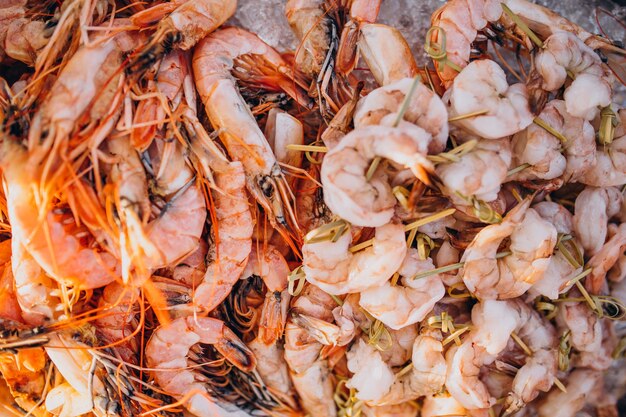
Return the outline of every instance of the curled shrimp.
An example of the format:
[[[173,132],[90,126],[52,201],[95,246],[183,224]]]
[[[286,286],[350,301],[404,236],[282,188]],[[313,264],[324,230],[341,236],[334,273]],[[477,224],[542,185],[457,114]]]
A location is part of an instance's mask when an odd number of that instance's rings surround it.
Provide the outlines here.
[[[574,217],[565,207],[553,202],[544,201],[533,206],[533,209],[545,220],[552,224],[556,228],[557,232],[563,236],[570,235],[574,241],[575,248],[574,251],[564,246],[558,248],[550,259],[550,262],[543,278],[536,282],[528,292],[532,295],[540,294],[552,299],[557,299],[559,295],[567,290],[571,287],[572,283],[569,282],[571,278],[582,272],[584,266],[571,263],[571,253],[582,247],[579,240],[574,232]],[[582,250],[580,255],[583,255]]]
[[[591,293],[598,294],[602,292],[606,292],[607,287],[606,276],[609,270],[618,262],[626,247],[626,222],[619,225],[614,234],[587,263],[587,267],[591,268],[591,272],[586,279],[585,286]]]
[[[154,378],[159,386],[169,394],[179,399],[185,399],[185,407],[194,414],[199,416],[218,415],[228,415],[228,406],[213,398],[201,375],[197,370],[190,368],[188,356],[191,348],[198,343],[212,346],[230,362],[239,369],[245,372],[251,372],[256,367],[256,360],[253,354],[237,336],[221,321],[213,318],[203,317],[190,317],[180,318],[158,328],[154,332],[145,347],[145,356],[147,365],[153,369]]]
[[[467,415],[468,411],[457,402],[454,397],[449,394],[444,393],[425,397],[421,410],[421,417],[429,417]]]
[[[598,252],[604,244],[608,233],[608,221],[620,211],[623,199],[622,193],[615,187],[598,188],[594,187],[587,187],[576,196],[573,221],[574,229],[586,253],[592,256]]]
[[[432,138],[428,145],[428,153],[441,153],[445,148],[448,137],[448,113],[443,101],[431,90],[421,83],[413,87],[415,80],[408,78],[404,78],[395,82],[384,85],[372,91],[367,95],[359,100],[354,115],[354,124],[356,128],[368,125],[378,125],[387,122],[396,122],[390,119],[389,115],[397,115],[408,93],[414,88],[406,109],[403,115],[403,119],[421,128],[430,134]]]
[[[360,30],[360,37],[358,41],[358,52],[361,56],[379,85],[385,86],[405,78],[411,78],[416,76],[418,72],[418,68],[410,48],[406,40],[398,29],[387,25],[372,23],[362,23]]]
[[[330,294],[340,294],[360,292],[368,288],[380,286],[389,279],[394,272],[401,266],[407,251],[403,225],[390,223],[376,229],[373,246],[353,254],[348,250],[351,242],[351,234],[348,230],[335,242],[327,241],[304,244],[302,249],[303,255],[303,268],[307,280]]]
[[[501,0],[481,0],[477,1],[459,0],[450,0],[431,15],[431,27],[437,27],[441,29],[432,31],[429,42],[441,43],[446,53],[446,58],[462,69],[468,65],[471,51],[471,45],[480,30],[484,28],[488,22],[497,21],[502,14]],[[456,69],[449,65],[442,67],[435,65],[440,78],[446,87],[450,86],[453,80],[459,73]],[[445,44],[443,44],[442,33],[445,33]]]
[[[472,310],[473,329],[460,346],[453,346],[446,354],[448,369],[446,380],[446,388],[462,406],[468,409],[483,409],[488,408],[495,403],[495,399],[491,397],[485,384],[479,379],[480,367],[493,360],[490,355],[496,355],[505,349],[512,332],[516,332],[519,338],[526,343],[532,354],[518,371],[513,381],[512,390],[507,397],[504,404],[507,413],[515,412],[532,400],[542,391],[547,391],[553,386],[557,365],[556,353],[552,349],[556,341],[555,333],[553,327],[542,319],[540,315],[522,302],[517,300],[500,301],[486,300],[475,306]]]
[[[353,224],[360,226],[377,227],[388,223],[393,215],[396,202],[390,186],[382,175],[375,173],[369,181],[365,174],[376,157],[386,158],[392,162],[409,169],[422,181],[428,183],[427,172],[432,170],[432,165],[425,157],[430,136],[427,132],[416,126],[408,124],[398,128],[379,126],[367,126],[354,130],[343,138],[339,144],[325,155],[322,166],[321,179],[324,189],[324,199],[331,211]]]
[[[289,222],[296,223],[289,207],[291,196],[280,167],[266,139],[240,93],[230,72],[234,67],[235,60],[245,55],[254,55],[276,71],[286,66],[279,54],[253,34],[237,28],[227,28],[211,34],[198,45],[193,56],[193,67],[197,88],[211,122],[215,128],[223,130],[220,136],[232,159],[242,162],[246,175],[246,181],[249,191],[270,215],[271,222],[278,227],[285,227]],[[286,92],[292,91],[292,83],[281,74],[276,80]]]
[[[328,362],[321,353],[324,346],[323,342],[327,343],[327,334],[333,338],[340,331],[333,323],[332,309],[336,306],[335,301],[326,293],[313,285],[306,285],[301,294],[293,300],[291,308],[292,315],[285,328],[285,359],[291,371],[291,377],[295,389],[300,397],[303,409],[312,415],[335,417],[337,412],[333,397],[333,381]],[[300,324],[316,322],[315,332],[309,327]]]
[[[436,335],[420,335],[415,338],[412,346],[411,367],[409,371],[399,376],[394,375],[391,365],[383,358],[383,353],[361,339],[356,342],[347,354],[348,368],[354,374],[346,385],[357,390],[357,398],[373,406],[400,404],[425,395],[430,395],[440,391],[445,381],[446,367],[441,341],[437,339]]]
[[[503,299],[517,297],[524,293],[536,282],[542,279],[548,267],[552,253],[557,241],[557,233],[555,227],[547,221],[542,219],[534,209],[529,208],[531,200],[527,199],[509,211],[501,223],[487,226],[480,231],[465,251],[461,260],[466,263],[460,273],[468,289],[482,299]],[[496,259],[496,254],[503,240],[510,238],[509,250],[513,253],[501,259]]]
[[[568,302],[561,305],[557,314],[557,321],[564,330],[569,332],[569,339],[571,346],[577,352],[578,356],[574,362],[575,366],[583,367],[587,367],[598,370],[607,370],[611,365],[612,361],[611,354],[614,346],[606,349],[605,337],[611,332],[605,325],[606,320],[600,318],[584,303],[574,303]]]
[[[603,187],[620,186],[626,182],[626,135],[614,140],[611,144],[597,148],[595,164],[581,174],[578,181],[582,183],[598,187]]]
[[[532,123],[533,117],[529,107],[527,90],[523,84],[508,85],[504,71],[498,64],[490,60],[475,60],[462,70],[454,80],[450,92],[450,106],[449,111],[451,117],[470,115],[474,113],[481,113],[478,115],[465,117],[456,122],[459,126],[473,134],[486,139],[497,139],[512,135],[524,129]]]
[[[473,148],[466,153],[458,157],[458,160],[441,163],[436,166],[435,171],[437,175],[441,180],[444,186],[442,190],[446,195],[450,196],[455,205],[466,206],[467,201],[459,197],[459,193],[465,197],[475,196],[479,200],[486,202],[492,202],[497,199],[502,185],[506,180],[513,153],[509,139],[502,139],[498,140],[479,140]]]
[[[605,65],[594,51],[575,35],[569,32],[561,31],[553,34],[545,40],[543,47],[537,54],[534,63],[538,76],[536,80],[531,76],[530,84],[537,83],[544,91],[556,91],[566,83],[568,70],[575,75],[575,79],[565,90],[564,95],[565,107],[568,113],[575,117],[591,120],[597,115],[599,108],[611,104],[613,76],[609,68]],[[590,92],[594,94],[587,94],[585,100],[579,100],[582,92]]]
[[[542,415],[550,415],[556,417],[573,417],[585,406],[595,386],[601,382],[602,375],[600,372],[582,368],[583,369],[576,369],[569,375],[565,385],[565,391],[557,390],[552,390],[541,402],[538,407],[538,412]]]
[[[440,276],[436,275],[417,280],[412,279],[417,273],[434,269],[434,264],[430,258],[422,260],[419,255],[417,249],[410,248],[398,272],[402,278],[402,285],[393,285],[387,281],[383,285],[362,291],[359,303],[367,312],[390,328],[397,330],[423,320],[433,307],[445,294],[445,289]]]
[[[552,100],[544,108],[538,117],[565,138],[565,143],[537,124],[531,124],[524,130],[514,135],[513,142],[514,157],[513,166],[530,165],[518,173],[511,177],[511,179],[521,181],[537,179],[549,180],[561,177],[567,182],[575,182],[594,164],[596,154],[595,133],[591,124],[582,118],[572,116],[566,109],[566,103],[561,100]]]

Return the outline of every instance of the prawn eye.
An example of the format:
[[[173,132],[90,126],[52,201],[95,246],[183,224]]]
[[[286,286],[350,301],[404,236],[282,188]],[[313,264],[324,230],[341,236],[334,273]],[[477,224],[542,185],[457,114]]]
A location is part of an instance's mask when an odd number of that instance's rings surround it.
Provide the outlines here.
[[[173,49],[176,44],[182,41],[182,34],[179,32],[175,32],[171,33],[168,33],[163,41],[162,46],[163,47],[165,54],[169,52]]]
[[[267,176],[263,176],[259,181],[259,185],[264,195],[269,198],[270,197],[274,194],[274,188],[272,183],[269,177]]]

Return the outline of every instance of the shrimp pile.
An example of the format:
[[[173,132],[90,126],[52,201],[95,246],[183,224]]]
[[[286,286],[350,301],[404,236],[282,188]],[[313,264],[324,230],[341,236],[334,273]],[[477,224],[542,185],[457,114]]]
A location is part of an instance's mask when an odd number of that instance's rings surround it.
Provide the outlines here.
[[[284,0],[284,17],[299,42],[294,51],[278,51],[254,33],[228,23],[240,6],[236,0],[44,0],[3,0],[0,11],[0,415],[45,417],[226,416],[402,417],[469,416],[618,416],[618,402],[626,393],[626,172],[626,103],[622,103],[626,53],[620,42],[592,33],[530,0],[449,0],[432,14],[426,39],[406,39],[399,29],[377,22],[382,0]],[[418,63],[409,45],[423,43],[429,61]]]

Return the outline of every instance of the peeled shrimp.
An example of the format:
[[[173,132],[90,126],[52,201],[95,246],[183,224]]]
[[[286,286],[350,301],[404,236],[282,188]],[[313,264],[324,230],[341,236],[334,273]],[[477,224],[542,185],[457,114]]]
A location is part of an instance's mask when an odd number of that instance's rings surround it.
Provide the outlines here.
[[[445,383],[447,370],[441,340],[441,335],[434,331],[433,334],[424,334],[417,336],[414,342],[413,347],[411,366],[411,370],[407,373],[399,377],[396,377],[390,388],[389,392],[378,402],[381,404],[400,404],[407,401],[413,400],[426,395],[431,395],[441,391]]]
[[[596,152],[595,133],[590,123],[584,119],[572,116],[566,110],[566,103],[561,100],[551,100],[538,117],[565,137],[567,141],[563,143],[544,128],[534,124],[529,125],[526,129],[513,136],[514,165],[531,164],[510,179],[521,181],[537,179],[549,180],[561,177],[567,182],[575,182],[579,180],[586,170],[594,165]]]
[[[586,253],[592,256],[598,252],[604,244],[607,237],[609,219],[618,214],[621,208],[623,197],[621,192],[615,187],[600,188],[590,187],[586,187],[576,198],[574,211],[573,224],[576,235],[579,239]]]
[[[325,155],[322,166],[321,179],[324,189],[324,199],[329,208],[336,214],[353,224],[360,226],[377,227],[388,223],[393,215],[396,202],[390,186],[383,176],[374,174],[368,182],[365,174],[374,158],[379,157],[385,158],[405,168],[410,168],[417,177],[427,182],[426,171],[432,170],[432,165],[425,157],[430,135],[415,125],[398,128],[379,126],[367,126],[354,130],[343,138],[339,144]]]
[[[418,68],[410,48],[406,40],[398,29],[388,25],[372,23],[363,23],[360,29],[360,37],[358,41],[358,51],[361,56],[379,85],[385,86],[408,77],[409,78],[415,77],[418,72]],[[380,3],[380,0],[374,2]]]
[[[472,62],[455,78],[450,91],[450,117],[467,115],[474,112],[487,111],[486,114],[464,118],[455,122],[461,127],[471,133],[487,139],[497,139],[512,135],[523,130],[532,123],[533,116],[529,108],[527,91],[523,84],[508,85],[504,71],[498,64],[490,60],[477,60]]]
[[[420,335],[415,340],[413,346],[411,369],[403,375],[395,376],[390,364],[385,361],[381,352],[359,338],[347,354],[348,366],[353,375],[346,386],[357,389],[356,397],[370,405],[395,405],[440,391],[445,381],[446,367],[441,341],[435,337]]]
[[[423,417],[456,416],[467,416],[467,410],[460,405],[454,398],[454,397],[448,394],[436,394],[438,395],[426,396],[423,402],[420,415]]]
[[[626,135],[617,138],[611,143],[597,148],[595,164],[585,171],[579,177],[579,182],[588,185],[599,187],[603,187],[620,186],[626,183]]]
[[[564,95],[565,107],[568,113],[575,117],[591,120],[597,115],[599,108],[611,105],[612,89],[612,73],[595,52],[574,34],[564,31],[557,31],[545,40],[535,59],[535,68],[539,75],[542,89],[548,91],[556,91],[566,83],[568,70],[575,76],[574,80],[565,90]],[[580,100],[581,94],[585,94],[585,100]]]
[[[559,295],[569,289],[568,283],[571,278],[582,272],[583,265],[576,266],[571,263],[564,254],[561,249],[557,249],[552,256],[544,277],[535,283],[529,291],[531,295],[541,294],[551,299],[557,299]],[[564,207],[556,203],[544,201],[533,206],[533,209],[545,220],[552,224],[556,228],[557,232],[563,235],[573,235],[573,215]],[[572,236],[577,247],[581,248],[579,239],[575,236]]]
[[[402,277],[402,285],[393,285],[389,282],[385,282],[382,286],[370,288],[361,292],[360,304],[366,311],[392,329],[400,329],[423,320],[432,309],[435,303],[445,295],[445,289],[439,275],[434,275],[418,280],[411,279],[415,274],[436,268],[430,258],[424,260],[420,259],[417,249],[410,248],[398,272]]]
[[[626,223],[620,224],[615,233],[587,263],[587,267],[591,268],[591,273],[586,279],[585,286],[592,294],[598,294],[607,290],[606,274],[618,261],[626,248]]]
[[[450,196],[456,205],[467,205],[466,201],[458,197],[457,192],[467,197],[474,196],[478,199],[488,203],[497,199],[502,185],[506,180],[512,156],[510,141],[506,139],[499,140],[479,140],[474,148],[454,161],[438,164],[435,171],[445,187],[443,192]]]
[[[319,337],[325,334],[322,327],[319,335],[299,326],[298,319],[303,316],[314,318],[318,324],[325,324],[326,329],[334,333],[339,330],[332,324],[333,318],[331,311],[336,305],[335,301],[325,292],[312,285],[306,285],[299,297],[295,298],[292,304],[292,318],[288,321],[285,331],[285,358],[291,371],[291,376],[294,386],[300,397],[302,405],[305,411],[312,415],[334,417],[338,414],[333,399],[334,390],[332,376],[326,360],[321,356],[322,344]]]
[[[207,317],[190,317],[180,318],[156,329],[145,347],[145,356],[148,367],[153,368],[154,377],[157,384],[167,393],[177,398],[182,398],[192,391],[195,393],[185,400],[185,406],[192,414],[202,417],[229,415],[240,415],[229,413],[228,405],[223,404],[212,398],[208,389],[202,382],[202,375],[189,366],[187,357],[191,348],[198,343],[211,345],[231,363],[239,369],[245,372],[251,372],[256,366],[256,360],[252,353],[245,345],[222,321]]]
[[[498,20],[502,13],[501,0],[481,0],[477,1],[459,0],[450,0],[432,14],[431,21],[431,27],[440,27],[445,33],[445,49],[448,59],[461,68],[466,67],[469,62],[471,46],[475,39],[479,30],[483,29],[488,23]],[[449,66],[441,68],[436,65],[439,77],[447,88],[459,73]],[[433,31],[430,41],[442,43],[440,31]]]
[[[379,286],[386,282],[402,263],[407,251],[403,225],[391,223],[377,228],[372,246],[356,253],[350,253],[349,248],[351,241],[351,235],[349,231],[343,234],[336,242],[328,241],[304,244],[302,249],[303,255],[303,268],[307,280],[330,294],[341,294],[365,291],[365,289]]]
[[[237,28],[227,28],[214,33],[202,40],[196,48],[193,57],[193,68],[197,88],[212,124],[217,129],[222,129],[221,138],[232,158],[241,162],[246,173],[246,182],[249,190],[258,202],[271,214],[270,219],[276,224],[284,226],[291,220],[286,212],[289,197],[284,177],[269,144],[260,129],[255,119],[240,93],[230,72],[235,65],[234,60],[244,55],[253,54],[264,58],[267,64],[277,69],[286,65],[279,54],[253,34]],[[287,91],[292,91],[292,83],[285,78],[280,85]]]
[[[584,362],[578,366],[588,367],[598,370],[605,370],[609,368],[613,360],[611,356],[613,350],[605,352],[603,340],[610,329],[605,329],[603,322],[589,307],[586,303],[563,303],[558,310],[557,321],[565,329],[570,330],[570,336],[571,346],[578,351],[579,357],[577,362]]]
[[[484,383],[479,379],[480,367],[494,360],[496,355],[506,348],[511,333],[515,332],[528,346],[533,354],[518,371],[513,381],[513,387],[505,401],[506,412],[515,412],[538,395],[540,391],[548,391],[553,384],[557,366],[556,353],[553,349],[556,342],[555,332],[551,325],[542,319],[540,315],[522,302],[517,300],[505,301],[486,300],[474,306],[472,313],[473,328],[460,346],[453,346],[446,354],[448,369],[446,384],[447,389],[462,406],[469,409],[483,409],[488,408],[495,403],[495,399],[491,397]]]
[[[595,386],[601,382],[602,374],[599,372],[586,369],[575,369],[569,376],[565,386],[566,392],[559,390],[552,390],[541,402],[538,408],[539,415],[543,416],[562,417],[574,417],[585,405]]]
[[[482,299],[503,299],[517,297],[524,293],[536,282],[542,279],[548,267],[553,250],[556,244],[557,232],[553,225],[541,218],[530,206],[529,198],[508,212],[501,223],[487,226],[479,232],[464,253],[461,261],[466,263],[460,273],[468,289]],[[496,253],[505,238],[510,238],[509,250],[513,253],[501,259],[496,259]]]
[[[415,88],[403,119],[421,128],[430,134],[432,138],[428,143],[428,153],[441,153],[445,148],[448,137],[448,113],[443,101],[431,90],[420,82]],[[383,120],[394,123],[387,115],[396,115],[415,81],[409,78],[404,78],[395,82],[386,84],[372,91],[367,95],[359,100],[353,117],[355,128],[370,125],[379,125]]]

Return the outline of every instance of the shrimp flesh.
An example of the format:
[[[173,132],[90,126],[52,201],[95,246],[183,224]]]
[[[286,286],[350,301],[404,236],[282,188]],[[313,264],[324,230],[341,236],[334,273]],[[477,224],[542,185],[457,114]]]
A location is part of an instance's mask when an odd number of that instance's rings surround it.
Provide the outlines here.
[[[434,269],[434,265],[430,257],[422,261],[416,248],[409,250],[398,272],[402,278],[402,285],[393,285],[389,282],[385,282],[382,286],[367,289],[361,292],[360,304],[366,311],[389,327],[396,330],[422,321],[432,309],[435,303],[445,295],[445,289],[439,275],[433,275],[423,279],[415,280],[411,277],[422,271]]]
[[[455,78],[450,91],[450,117],[467,115],[477,112],[486,112],[486,114],[463,118],[456,122],[460,127],[477,136],[488,139],[497,139],[512,135],[523,130],[532,123],[533,117],[529,107],[527,90],[523,84],[508,85],[504,71],[498,64],[490,60],[477,60],[472,62]]]
[[[623,223],[618,226],[615,233],[587,263],[587,267],[591,268],[591,272],[586,279],[585,286],[592,294],[597,294],[607,291],[607,287],[606,276],[608,272],[618,261],[626,248],[626,223]]]
[[[431,27],[440,27],[441,31],[433,31],[429,42],[434,43],[441,43],[448,59],[459,67],[464,69],[469,63],[472,42],[475,40],[479,30],[485,28],[488,22],[497,21],[502,14],[501,0],[481,0],[477,1],[459,0],[450,0],[431,15]],[[448,65],[442,68],[435,65],[440,79],[446,88],[451,86],[453,79],[460,73]],[[441,39],[444,32],[445,38]]]
[[[412,78],[416,76],[418,72],[418,68],[410,48],[406,40],[398,29],[387,25],[371,23],[361,24],[360,37],[358,41],[358,51],[361,56],[368,67],[377,83],[381,86],[385,86],[405,78]]]
[[[557,321],[563,328],[569,330],[571,345],[578,353],[579,357],[577,362],[582,362],[578,366],[583,367],[587,367],[598,370],[607,370],[611,365],[612,362],[611,351],[606,353],[604,339],[610,331],[603,323],[607,320],[602,320],[584,303],[568,303],[561,304],[558,312]]]
[[[369,182],[365,174],[373,160],[377,157],[386,158],[392,162],[409,169],[422,181],[428,183],[426,172],[432,171],[432,164],[425,157],[430,136],[427,132],[416,126],[407,123],[400,128],[381,126],[368,126],[356,129],[342,138],[341,142],[326,154],[323,161],[321,173],[321,180],[324,187],[324,199],[331,211],[354,225],[370,227],[377,227],[388,223],[393,215],[396,202],[390,186],[383,176],[374,174]]]
[[[173,51],[163,57],[159,64],[159,68],[156,75],[156,80],[148,82],[148,90],[144,93],[147,97],[139,101],[136,109],[130,136],[133,147],[139,151],[145,151],[149,146],[157,133],[165,122],[167,105],[173,113],[184,99],[189,102],[191,94],[186,94],[185,90],[192,82],[188,59],[188,55],[180,51]]]
[[[454,397],[448,394],[438,394],[436,395],[426,396],[423,402],[420,415],[424,417],[453,416],[464,416],[469,412],[459,404],[454,398]]]
[[[564,417],[574,417],[585,406],[588,399],[592,394],[595,387],[601,382],[602,376],[601,372],[585,369],[575,369],[568,377],[565,387],[567,391],[556,390],[552,390],[541,402],[538,408],[539,415],[543,416]]]
[[[493,300],[485,300],[474,307],[472,311],[473,328],[460,346],[453,346],[446,354],[448,369],[446,380],[446,388],[462,406],[468,409],[483,409],[488,408],[495,403],[495,399],[491,397],[484,383],[479,379],[480,367],[493,361],[495,356],[505,349],[512,332],[516,332],[519,338],[527,344],[532,354],[518,371],[513,381],[513,388],[504,402],[507,413],[515,412],[532,400],[542,391],[547,391],[552,387],[557,369],[556,353],[553,349],[556,339],[554,328],[537,313],[524,303],[518,300],[497,301]]]
[[[595,163],[585,171],[580,174],[578,182],[588,185],[599,187],[603,187],[620,186],[626,183],[626,135],[616,138],[612,143],[597,148],[596,154]]]
[[[169,394],[177,398],[185,398],[185,407],[193,414],[202,417],[228,415],[228,406],[220,403],[211,397],[211,393],[203,382],[204,378],[199,372],[189,367],[189,361],[187,357],[191,348],[198,343],[211,345],[233,365],[244,372],[249,372],[255,369],[256,360],[253,354],[246,346],[222,321],[207,317],[191,317],[179,318],[166,325],[161,326],[155,330],[145,347],[145,356],[147,365],[153,369],[153,373],[156,383]]]
[[[213,127],[222,131],[220,136],[230,155],[233,159],[241,162],[246,173],[246,181],[249,191],[270,215],[270,219],[275,226],[284,227],[290,222],[295,224],[295,220],[289,210],[290,193],[281,169],[267,141],[239,91],[230,72],[234,67],[236,59],[245,55],[253,55],[263,59],[272,68],[278,69],[286,65],[279,54],[253,34],[237,28],[227,28],[214,33],[202,40],[195,50],[192,62],[197,88]],[[291,82],[281,76],[279,82],[286,91],[292,91]]]
[[[600,107],[611,105],[613,75],[607,65],[603,64],[599,56],[588,46],[573,33],[558,30],[544,41],[543,46],[536,55],[534,62],[537,73],[536,79],[531,75],[530,86],[531,92],[535,82],[539,85],[542,90],[551,92],[559,89],[565,84],[569,71],[575,76],[574,80],[564,91],[565,110],[574,117],[591,120],[597,115]],[[580,94],[586,92],[593,92],[587,95],[585,100],[580,100]]]
[[[445,148],[448,137],[448,114],[444,103],[434,92],[419,82],[412,94],[406,111],[403,115],[404,120],[414,124],[429,133],[431,137],[428,147],[428,153],[441,153]],[[378,125],[382,123],[383,119],[390,120],[387,116],[391,114],[397,115],[407,95],[413,86],[414,80],[409,78],[404,78],[392,83],[388,83],[372,91],[367,95],[359,100],[354,115],[354,124],[356,128],[368,125]]]
[[[594,130],[590,123],[584,119],[570,115],[566,109],[566,103],[561,100],[552,100],[544,108],[538,117],[566,138],[566,142],[562,142],[542,127],[533,123],[524,130],[514,135],[513,140],[513,147],[514,153],[513,166],[530,165],[509,179],[520,181],[539,179],[549,180],[561,177],[567,182],[576,182],[588,169],[594,165],[596,155],[595,134]]]
[[[573,225],[576,235],[580,241],[586,253],[593,257],[603,246],[607,237],[608,229],[608,221],[620,211],[623,199],[622,193],[615,187],[598,188],[594,187],[587,187],[576,196],[573,221]]]
[[[580,265],[573,265],[562,250],[571,251],[565,247],[562,249],[559,247],[552,256],[544,277],[534,284],[528,293],[534,296],[540,294],[552,299],[557,299],[560,294],[568,290],[573,284],[567,285],[571,278],[582,272],[584,266]],[[544,201],[533,206],[533,209],[545,220],[554,225],[558,233],[562,235],[573,235],[574,227],[574,217],[565,207],[553,202]],[[578,249],[582,247],[578,238],[573,236],[574,243]]]
[[[467,288],[481,299],[504,299],[517,297],[526,292],[533,284],[542,279],[549,265],[551,256],[557,241],[557,231],[553,225],[540,217],[534,209],[529,208],[531,200],[527,199],[507,213],[501,224],[488,225],[480,231],[465,251],[461,260],[465,264],[460,273]],[[503,240],[509,238],[511,255],[496,260],[496,254]]]
[[[424,334],[417,336],[414,342],[412,354],[411,369],[408,373],[396,377],[389,390],[379,401],[380,405],[393,404],[400,404],[404,402],[416,399],[419,397],[431,395],[441,391],[446,380],[447,367],[443,352],[443,348],[441,340],[441,335],[434,331],[433,334]]]
[[[333,397],[334,390],[332,377],[327,360],[321,356],[321,351],[324,346],[320,341],[321,336],[327,335],[327,331],[334,333],[339,330],[332,324],[333,318],[331,311],[336,305],[335,301],[326,293],[315,286],[310,284],[305,286],[301,294],[295,298],[292,304],[292,316],[285,327],[285,359],[291,371],[291,378],[295,389],[300,397],[302,406],[307,413],[317,416],[335,417],[337,413]],[[324,325],[324,327],[317,327],[318,333],[311,332],[307,328],[299,326],[302,318],[313,318],[318,325]]]
[[[474,148],[463,155],[459,156],[457,161],[441,163],[436,166],[435,171],[445,187],[442,191],[452,199],[456,205],[467,205],[467,201],[458,197],[459,192],[462,196],[469,197],[474,196],[478,199],[485,202],[491,202],[497,199],[502,185],[507,179],[508,169],[511,163],[512,155],[511,145],[508,139],[498,140],[479,140]]]
[[[326,241],[304,244],[302,249],[303,255],[303,268],[307,280],[330,294],[340,294],[361,292],[368,288],[380,286],[388,280],[394,272],[399,269],[407,252],[404,229],[401,224],[389,224],[376,228],[373,246],[353,254],[348,250],[351,242],[351,233],[347,230],[336,242]]]

